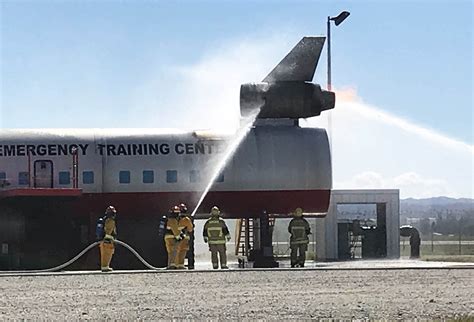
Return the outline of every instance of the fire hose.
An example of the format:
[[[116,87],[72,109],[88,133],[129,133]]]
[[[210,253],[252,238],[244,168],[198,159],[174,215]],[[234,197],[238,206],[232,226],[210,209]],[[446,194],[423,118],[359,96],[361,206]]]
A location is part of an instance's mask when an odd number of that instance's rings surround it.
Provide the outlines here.
[[[75,262],[90,250],[101,243],[97,241],[88,246],[77,255],[70,260],[58,266],[50,268],[44,269],[34,270],[12,271],[0,271],[0,275],[3,274],[14,274],[29,273],[27,274],[36,273],[43,273],[59,271]],[[120,245],[126,248],[139,260],[148,268],[152,270],[162,270],[162,268],[158,268],[153,266],[144,260],[132,247],[125,243],[119,240],[115,240],[115,243]]]

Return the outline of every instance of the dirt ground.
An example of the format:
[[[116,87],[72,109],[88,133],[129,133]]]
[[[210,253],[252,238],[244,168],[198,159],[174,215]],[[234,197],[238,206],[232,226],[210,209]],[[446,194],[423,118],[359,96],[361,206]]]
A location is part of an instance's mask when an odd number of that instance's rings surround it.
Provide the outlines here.
[[[149,319],[304,319],[312,318],[401,319],[424,318],[474,318],[474,269],[407,269],[401,270],[340,270],[236,271],[122,274],[37,276],[33,277],[0,277],[0,320],[11,319]]]

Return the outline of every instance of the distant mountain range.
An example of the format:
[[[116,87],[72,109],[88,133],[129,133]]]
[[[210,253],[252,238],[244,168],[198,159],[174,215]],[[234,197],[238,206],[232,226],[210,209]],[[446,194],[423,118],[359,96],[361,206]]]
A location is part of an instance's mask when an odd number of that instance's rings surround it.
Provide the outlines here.
[[[457,198],[459,199],[441,196],[440,197],[436,197],[421,199],[409,198],[400,200],[402,204],[409,205],[442,205],[463,204],[469,204],[473,205],[474,203],[474,199],[468,198]]]
[[[400,212],[402,216],[426,217],[427,216],[433,217],[439,214],[444,216],[447,215],[466,214],[474,216],[474,199],[468,198],[451,198],[441,196],[443,197],[437,197],[422,199],[409,198],[400,200]]]

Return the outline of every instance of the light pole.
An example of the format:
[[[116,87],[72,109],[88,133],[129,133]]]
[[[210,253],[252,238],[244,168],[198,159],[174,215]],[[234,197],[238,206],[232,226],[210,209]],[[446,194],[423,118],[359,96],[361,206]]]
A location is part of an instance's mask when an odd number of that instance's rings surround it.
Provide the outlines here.
[[[327,90],[330,91],[332,90],[331,71],[331,44],[330,31],[331,21],[334,21],[336,26],[342,23],[350,14],[348,11],[342,11],[338,16],[332,17],[328,16],[327,21]],[[332,122],[331,111],[329,111],[328,116],[328,121],[329,141],[330,147],[332,151]]]
[[[331,44],[330,31],[331,21],[334,21],[336,26],[340,25],[350,14],[348,11],[342,11],[338,16],[334,17],[332,17],[328,16],[327,21],[327,39],[328,43],[327,50],[327,88],[330,92],[332,88],[331,77]]]

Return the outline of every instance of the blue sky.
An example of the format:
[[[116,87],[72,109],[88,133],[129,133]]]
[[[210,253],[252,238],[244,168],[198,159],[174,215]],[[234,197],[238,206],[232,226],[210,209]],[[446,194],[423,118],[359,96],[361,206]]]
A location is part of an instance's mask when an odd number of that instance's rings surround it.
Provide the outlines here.
[[[296,43],[300,35],[325,34],[325,18],[344,9],[353,13],[346,22],[333,30],[333,77],[335,86],[356,86],[360,95],[375,104],[381,104],[388,110],[472,143],[472,1],[398,1],[388,2],[284,1],[218,2],[88,1],[84,2],[50,1],[1,1],[2,127],[41,127],[74,126],[74,122],[57,115],[49,120],[19,117],[34,111],[57,111],[64,107],[84,114],[91,107],[102,106],[98,118],[106,118],[110,111],[126,107],[127,101],[123,96],[148,76],[149,67],[158,64],[186,64],[197,60],[213,47],[231,39],[276,32],[291,33]],[[318,68],[319,81],[324,82],[325,63]],[[80,122],[79,127],[89,127]]]
[[[474,142],[473,128],[472,1],[174,1],[4,1],[0,2],[1,46],[0,128],[139,127],[209,127],[238,117],[238,98],[234,94],[240,82],[260,81],[303,35],[321,35],[326,33],[326,17],[347,9],[352,14],[341,26],[332,28],[333,70],[333,83],[336,89],[349,89],[365,102],[383,111],[472,146]],[[472,196],[472,150],[462,161],[470,175],[462,188],[452,195]],[[324,53],[314,79],[325,86],[326,58]],[[421,172],[413,169],[393,170],[390,180],[405,173]],[[359,168],[339,179],[344,182],[366,170]],[[434,171],[424,177],[437,180]],[[223,106],[232,98],[232,107]]]

